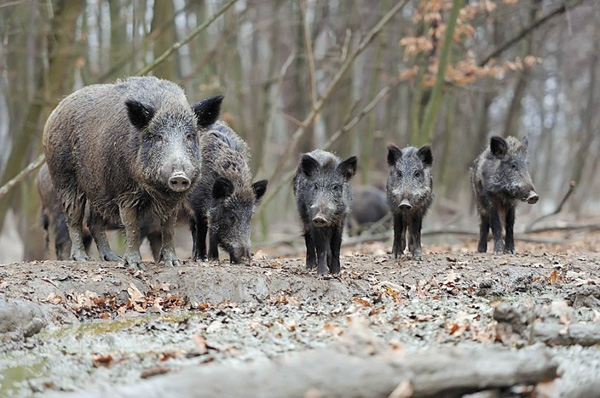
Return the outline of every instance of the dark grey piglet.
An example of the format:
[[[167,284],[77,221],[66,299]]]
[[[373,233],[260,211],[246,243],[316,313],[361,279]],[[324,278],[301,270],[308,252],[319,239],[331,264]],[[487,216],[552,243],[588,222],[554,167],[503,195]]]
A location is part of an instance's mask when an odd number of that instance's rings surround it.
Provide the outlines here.
[[[424,146],[418,149],[414,147],[407,147],[402,150],[392,144],[388,148],[387,162],[389,167],[389,174],[386,188],[389,205],[393,215],[394,237],[392,250],[394,258],[402,255],[406,246],[406,235],[408,230],[408,247],[415,259],[422,259],[421,236],[422,221],[433,200],[433,180],[431,169],[433,158],[430,146]]]
[[[90,206],[90,230],[103,260],[121,260],[110,248],[105,232],[106,222],[124,225],[126,237],[126,248],[122,261],[133,268],[143,268],[139,251],[140,235],[139,221],[147,216],[160,221],[162,237],[160,257],[166,266],[180,265],[175,253],[173,238],[175,221],[178,212],[198,178],[201,164],[197,133],[215,122],[219,114],[222,96],[214,97],[190,106],[182,89],[174,83],[152,77],[134,77],[112,84],[94,85],[82,88],[64,99],[51,114],[44,128],[43,139],[44,150],[51,178],[62,203],[72,244],[70,259],[81,261],[88,260],[83,241],[82,228],[86,201]]]
[[[220,246],[228,252],[232,263],[250,260],[251,236],[251,219],[255,208],[266,191],[268,181],[264,180],[253,183],[249,165],[249,152],[247,144],[230,128],[224,123],[218,121],[205,133],[201,136],[200,143],[203,162],[200,180],[190,199],[190,204],[194,214],[190,222],[193,238],[193,259],[202,261],[207,258],[206,247],[206,235],[209,234],[209,245],[208,260],[218,260],[218,247]]]
[[[480,218],[480,237],[478,245],[478,252],[486,252],[489,229],[491,228],[494,240],[494,254],[514,253],[514,232],[515,212],[518,201],[523,201],[533,205],[539,198],[534,186],[527,168],[528,142],[526,137],[520,140],[514,137],[503,138],[498,136],[493,136],[490,140],[490,144],[477,158],[471,168],[471,179]],[[504,221],[506,233],[504,246],[502,239],[502,225]]]
[[[340,274],[340,251],[344,222],[349,211],[352,198],[351,186],[349,182],[356,172],[357,166],[357,158],[353,156],[343,161],[331,153],[317,149],[302,156],[293,181],[293,188],[298,211],[303,224],[303,229],[307,251],[306,260],[306,265],[309,270],[317,266],[317,275],[324,275],[328,271],[333,274]]]

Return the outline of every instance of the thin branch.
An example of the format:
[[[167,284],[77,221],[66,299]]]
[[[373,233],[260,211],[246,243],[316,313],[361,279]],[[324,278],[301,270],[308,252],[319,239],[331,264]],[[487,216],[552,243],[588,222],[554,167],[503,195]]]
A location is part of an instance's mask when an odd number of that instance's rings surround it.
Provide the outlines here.
[[[314,107],[318,99],[316,85],[316,81],[315,62],[312,43],[311,37],[309,29],[309,24],[306,15],[306,0],[301,0],[300,3],[301,13],[303,24],[303,29],[306,48],[310,76],[311,92],[312,106]]]
[[[27,166],[13,178],[1,187],[0,188],[0,200],[12,189],[26,178],[34,171],[41,166],[45,159],[44,154],[40,154],[34,161]]]
[[[495,58],[521,40],[530,33],[545,23],[553,18],[566,12],[568,8],[564,2],[560,7],[541,18],[535,21],[530,25],[522,30],[518,33],[512,38],[502,44],[485,58],[479,62],[479,66],[482,67],[486,65],[491,59]],[[576,6],[583,1],[581,0],[575,2],[570,6],[574,7]]]
[[[345,60],[333,78],[323,95],[312,108],[300,127],[294,132],[287,146],[281,156],[279,161],[275,167],[273,172],[269,179],[271,181],[276,181],[283,171],[285,163],[289,161],[292,152],[308,128],[322,109],[334,90],[342,79],[342,78],[352,65],[357,56],[362,53],[392,17],[409,2],[406,0],[401,3],[397,3],[391,10],[387,12],[379,22],[373,27],[359,44]],[[267,196],[264,200],[265,203],[273,197],[275,190],[268,190]]]
[[[181,41],[175,43],[166,51],[162,54],[152,63],[146,66],[140,70],[137,74],[141,76],[146,74],[163,62],[172,54],[184,45],[186,44],[203,31],[230,8],[238,0],[231,0],[227,3],[207,20],[201,25],[196,28],[187,36]]]
[[[540,221],[554,215],[558,214],[562,209],[568,198],[572,195],[575,190],[576,186],[576,182],[570,180],[569,189],[557,207],[554,211],[548,214],[542,216],[534,220],[526,227],[525,232],[531,232],[534,225]]]

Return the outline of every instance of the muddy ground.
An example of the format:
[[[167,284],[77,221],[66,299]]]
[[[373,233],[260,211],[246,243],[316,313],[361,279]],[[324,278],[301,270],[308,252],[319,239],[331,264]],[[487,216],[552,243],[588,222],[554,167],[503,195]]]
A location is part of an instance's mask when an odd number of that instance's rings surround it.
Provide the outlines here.
[[[486,396],[532,396],[534,389],[539,396],[600,396],[600,390],[583,391],[581,386],[600,386],[600,348],[595,342],[578,344],[509,337],[493,318],[494,309],[503,303],[536,310],[536,322],[549,319],[563,327],[578,324],[600,327],[600,233],[586,233],[575,236],[556,233],[535,238],[545,243],[517,242],[518,255],[474,254],[475,240],[467,239],[451,246],[425,245],[424,261],[414,261],[408,256],[395,260],[389,256],[389,242],[361,244],[343,249],[341,276],[320,278],[305,269],[303,257],[279,258],[278,249],[257,251],[252,265],[231,265],[227,262],[185,263],[183,267],[169,269],[149,263],[147,270],[134,272],[113,262],[82,263],[49,261],[0,265],[0,396],[128,396],[125,389],[166,378],[193,367],[234,366],[267,363],[289,353],[333,347],[343,342],[358,325],[380,345],[399,352],[418,354],[444,348],[518,350],[541,349],[548,352],[558,366],[559,378],[539,385],[517,385],[505,390],[495,389]]]

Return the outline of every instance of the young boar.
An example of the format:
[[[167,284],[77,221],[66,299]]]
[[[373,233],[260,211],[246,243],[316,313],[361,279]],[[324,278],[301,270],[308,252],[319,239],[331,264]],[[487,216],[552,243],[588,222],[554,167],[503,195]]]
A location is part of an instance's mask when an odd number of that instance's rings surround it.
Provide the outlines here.
[[[139,220],[147,216],[160,221],[163,241],[159,256],[166,266],[180,265],[173,244],[174,225],[178,211],[198,178],[201,162],[198,144],[198,133],[215,122],[219,114],[222,96],[213,97],[190,106],[182,89],[173,83],[152,77],[134,77],[112,84],[94,85],[83,88],[65,98],[50,115],[43,131],[43,146],[51,178],[63,205],[72,246],[70,258],[81,262],[88,260],[83,241],[82,228],[86,201],[90,206],[90,231],[97,245],[101,258],[111,261],[120,259],[110,248],[105,232],[105,222],[121,223],[125,228],[126,246],[122,261],[132,268],[144,268],[139,250],[140,240]]]
[[[318,275],[324,275],[328,271],[332,274],[340,274],[340,250],[345,219],[349,212],[352,195],[350,181],[357,169],[357,158],[353,156],[343,161],[331,153],[317,149],[302,156],[293,181],[293,189],[299,214],[303,225],[303,230],[307,252],[306,259],[306,268],[313,269],[316,265]]]
[[[478,245],[478,252],[484,253],[487,249],[487,240],[490,227],[491,227],[494,240],[494,254],[514,253],[514,233],[515,211],[518,200],[533,204],[539,199],[527,168],[528,140],[524,137],[521,141],[513,137],[504,138],[497,136],[493,136],[490,141],[490,145],[478,156],[471,168],[471,179],[480,218],[480,237]],[[505,222],[505,241],[504,246],[502,239],[502,222]]]
[[[418,149],[414,147],[407,147],[402,150],[392,144],[388,148],[387,162],[389,167],[389,174],[386,187],[388,202],[393,215],[394,237],[392,250],[394,258],[402,255],[406,246],[406,234],[408,229],[408,247],[414,259],[422,259],[421,236],[422,221],[433,200],[433,180],[431,169],[433,158],[430,146],[424,146]]]
[[[264,180],[253,183],[249,165],[249,153],[247,144],[230,128],[222,122],[216,122],[209,132],[204,133],[200,139],[201,156],[203,160],[200,180],[190,199],[190,206],[194,215],[190,221],[193,238],[193,258],[197,261],[206,259],[206,235],[209,234],[209,245],[208,260],[218,260],[218,247],[220,246],[228,252],[232,263],[250,260],[251,236],[251,218],[258,203],[266,191],[268,181]]]

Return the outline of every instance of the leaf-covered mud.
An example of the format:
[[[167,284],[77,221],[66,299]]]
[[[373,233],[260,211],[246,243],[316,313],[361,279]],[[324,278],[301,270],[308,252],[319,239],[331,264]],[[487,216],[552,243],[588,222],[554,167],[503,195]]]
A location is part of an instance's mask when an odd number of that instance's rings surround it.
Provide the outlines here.
[[[350,345],[364,356],[381,349],[417,355],[439,349],[474,350],[545,350],[556,364],[560,378],[494,390],[500,396],[526,396],[534,391],[544,396],[582,396],[581,386],[600,385],[600,352],[593,338],[600,336],[600,256],[593,243],[565,248],[518,243],[519,254],[498,256],[473,253],[473,241],[465,247],[425,247],[424,261],[413,261],[410,256],[397,260],[390,259],[387,245],[372,242],[343,250],[341,276],[320,278],[305,269],[303,258],[280,258],[260,251],[251,265],[187,262],[181,267],[171,269],[149,263],[147,271],[130,271],[116,263],[36,262],[0,265],[0,396],[66,395],[127,396],[126,389],[168,378],[191,368],[257,366],[294,353]],[[543,340],[536,329],[538,324],[559,325],[559,334],[573,325],[585,325],[592,340]],[[517,315],[500,320],[500,309]]]

